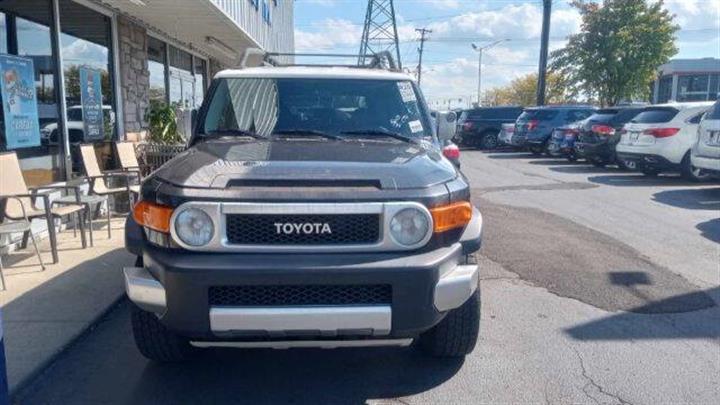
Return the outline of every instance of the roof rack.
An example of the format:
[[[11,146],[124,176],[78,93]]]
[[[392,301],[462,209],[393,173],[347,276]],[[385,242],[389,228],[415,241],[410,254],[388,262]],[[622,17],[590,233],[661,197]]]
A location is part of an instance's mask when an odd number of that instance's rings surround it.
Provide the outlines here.
[[[246,68],[252,65],[260,65],[281,67],[298,66],[321,67],[342,67],[372,69],[381,69],[393,71],[400,71],[397,66],[390,52],[386,51],[369,55],[343,54],[324,54],[302,53],[289,53],[267,52],[257,48],[251,48],[246,50],[241,62],[241,68]],[[283,63],[278,60],[279,57],[334,58],[353,58],[358,60],[358,63],[352,64],[327,64],[299,63]],[[368,60],[368,63],[360,63],[361,60]]]

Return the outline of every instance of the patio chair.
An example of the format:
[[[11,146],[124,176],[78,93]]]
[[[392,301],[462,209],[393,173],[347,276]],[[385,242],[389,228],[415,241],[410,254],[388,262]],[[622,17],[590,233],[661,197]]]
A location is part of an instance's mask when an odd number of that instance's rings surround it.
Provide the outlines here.
[[[80,191],[78,186],[58,185],[50,185],[34,188],[27,187],[15,152],[0,153],[0,198],[15,197],[17,199],[7,199],[2,210],[2,217],[18,221],[26,218],[30,221],[40,218],[45,218],[50,239],[53,263],[58,263],[57,240],[54,219],[72,216],[79,216],[79,224],[83,249],[86,247],[84,224],[85,207],[79,203]],[[60,206],[53,206],[50,202],[48,192],[53,190],[62,190],[66,192],[72,191],[77,199],[77,203]],[[23,231],[22,248],[26,247],[30,231]],[[41,199],[43,202],[42,206],[35,206],[36,199]]]
[[[119,162],[122,170],[126,172],[134,172],[138,173],[138,177],[141,179],[151,170],[147,164],[141,164],[138,159],[134,142],[116,142],[115,145]]]
[[[17,221],[0,222],[0,237],[4,234],[29,233],[34,249],[39,261],[42,271],[44,271],[45,267],[37,244],[34,236],[31,230],[31,222],[27,217],[23,203],[21,199],[17,197],[7,197],[0,200],[0,204],[4,204],[9,199],[15,200],[22,210],[23,218]],[[1,254],[0,257],[0,282],[2,285],[2,290],[6,290],[6,284],[3,272],[4,271]]]
[[[139,171],[128,172],[122,171],[102,171],[99,167],[93,144],[80,145],[80,152],[83,164],[90,187],[90,194],[105,196],[123,194],[127,192],[129,207],[133,207],[133,195],[139,194],[140,185],[131,185],[132,178],[140,179],[140,175]],[[112,178],[118,178],[122,180],[125,185],[118,187],[109,187],[107,181]]]

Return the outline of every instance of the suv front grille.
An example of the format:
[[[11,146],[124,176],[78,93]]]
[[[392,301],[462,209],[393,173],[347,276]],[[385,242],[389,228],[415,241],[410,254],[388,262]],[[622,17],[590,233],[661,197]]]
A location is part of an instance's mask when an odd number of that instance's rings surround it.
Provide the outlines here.
[[[316,245],[367,245],[377,243],[380,238],[380,215],[376,214],[303,215],[238,214],[229,214],[226,219],[227,237],[228,243],[239,245]],[[299,225],[306,224],[312,224],[312,231],[306,232],[310,227],[299,231],[293,227],[291,232],[283,232],[283,224]],[[322,232],[323,228],[330,231]],[[328,228],[323,227],[326,223]]]
[[[209,305],[214,306],[297,306],[370,305],[391,304],[392,298],[392,287],[388,285],[267,285],[265,286],[215,286],[209,288]]]

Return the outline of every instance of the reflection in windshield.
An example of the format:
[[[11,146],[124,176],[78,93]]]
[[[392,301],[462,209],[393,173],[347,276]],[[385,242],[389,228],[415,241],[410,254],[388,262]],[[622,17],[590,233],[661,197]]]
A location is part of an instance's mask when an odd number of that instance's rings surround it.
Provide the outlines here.
[[[285,132],[300,133],[304,131],[337,135],[361,129],[371,136],[375,133],[393,133],[413,138],[431,136],[430,127],[421,114],[419,102],[411,83],[385,80],[311,79],[279,79],[240,78],[236,79],[222,79],[218,85],[208,109],[203,127],[205,133],[220,131],[252,131],[264,136]]]

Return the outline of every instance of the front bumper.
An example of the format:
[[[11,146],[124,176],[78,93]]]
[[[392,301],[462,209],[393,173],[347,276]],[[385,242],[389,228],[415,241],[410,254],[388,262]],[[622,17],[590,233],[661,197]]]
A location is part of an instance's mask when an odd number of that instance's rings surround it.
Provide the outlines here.
[[[178,253],[155,248],[146,248],[144,255],[145,268],[125,268],[127,296],[142,309],[156,313],[165,326],[178,333],[196,340],[210,340],[247,337],[340,336],[382,336],[396,338],[414,337],[438,323],[447,311],[461,306],[476,290],[478,283],[478,265],[462,265],[464,257],[461,243],[412,256],[394,254],[258,255]],[[208,292],[212,286],[257,285],[357,285],[376,284],[390,285],[392,289],[392,302],[386,305],[340,306],[302,306],[270,307],[214,306],[210,304]]]
[[[476,211],[472,221],[465,229],[458,242],[430,250],[407,252],[343,253],[209,253],[159,248],[147,242],[138,226],[130,218],[126,227],[128,250],[143,257],[144,267],[125,268],[126,289],[129,298],[143,310],[154,312],[168,329],[196,341],[246,341],[260,338],[278,339],[302,337],[329,339],[333,337],[347,338],[356,336],[391,339],[413,338],[440,322],[449,310],[459,307],[476,291],[478,283],[478,268],[476,264],[464,265],[466,256],[478,250],[481,244],[482,216]],[[391,288],[391,299],[386,303],[374,305],[335,306],[331,305],[293,306],[216,305],[210,301],[210,287],[239,286],[352,286],[383,285]]]

